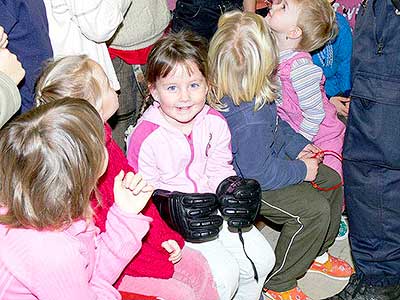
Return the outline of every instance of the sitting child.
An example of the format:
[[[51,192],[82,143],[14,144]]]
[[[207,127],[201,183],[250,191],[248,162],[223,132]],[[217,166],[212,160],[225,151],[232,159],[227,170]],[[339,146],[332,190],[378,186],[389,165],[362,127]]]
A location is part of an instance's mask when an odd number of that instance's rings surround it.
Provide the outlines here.
[[[212,300],[217,299],[217,292],[207,262],[201,254],[185,246],[181,236],[169,228],[161,218],[153,203],[151,200],[142,212],[153,219],[149,232],[143,240],[143,245],[141,250],[127,266],[116,284],[117,288],[123,291],[160,296],[167,300],[185,299],[198,300]],[[98,181],[98,189],[102,200],[100,206],[97,199],[92,199],[92,206],[95,212],[95,222],[102,232],[106,230],[106,215],[114,203],[113,190],[113,179],[122,169],[126,172],[133,171],[122,151],[111,136],[111,128],[106,122],[115,112],[118,108],[118,98],[100,65],[85,56],[69,56],[49,64],[44,70],[37,84],[36,98],[39,104],[57,100],[66,96],[78,97],[88,101],[98,110],[104,122],[106,145],[109,158],[109,165],[105,173]]]
[[[325,78],[321,69],[314,64],[309,53],[321,47],[335,36],[337,29],[334,11],[327,0],[286,0],[274,5],[265,19],[275,36],[280,53],[278,71],[280,86],[280,96],[276,99],[278,110],[278,115],[292,127],[297,132],[323,150],[331,150],[341,155],[342,151],[345,128],[344,124],[338,119],[335,106],[329,102],[324,89]],[[342,162],[332,155],[325,155],[324,163],[342,175]]]
[[[328,247],[334,242],[339,226],[342,191],[341,187],[328,191],[320,191],[313,188],[309,182],[313,180],[322,187],[330,187],[339,183],[340,179],[336,172],[322,164],[318,165],[320,157],[313,158],[320,150],[278,117],[274,101],[276,85],[274,79],[278,56],[272,34],[261,16],[250,13],[233,12],[225,14],[219,21],[219,28],[210,43],[209,58],[212,93],[209,100],[211,106],[221,110],[227,121],[232,135],[232,144],[233,164],[237,173],[242,177],[256,179],[261,185],[263,194],[260,214],[272,222],[282,225],[281,233],[275,250],[276,262],[264,285],[266,295],[272,300],[292,299],[309,300],[297,285],[297,280],[309,270],[340,280],[347,280],[353,271],[347,262],[327,254]]]
[[[207,44],[204,39],[189,32],[181,32],[164,37],[156,43],[149,56],[147,70],[147,79],[151,96],[148,101],[150,105],[139,120],[130,137],[127,155],[129,163],[158,189],[188,193],[215,193],[219,184],[229,176],[236,175],[231,163],[232,158],[229,129],[225,120],[219,113],[205,104],[208,89],[207,58]],[[242,234],[244,239],[247,253],[254,264],[247,258],[237,233],[229,231],[225,221],[217,239],[199,243],[186,243],[191,247],[201,251],[208,261],[216,283],[220,299],[226,299],[259,300],[263,283],[275,261],[273,252],[269,244],[257,229],[253,227]],[[258,272],[258,282],[255,278]]]
[[[121,299],[120,294],[112,285],[130,260],[140,250],[141,240],[149,229],[151,218],[139,214],[148,201],[153,190],[138,174],[120,172],[115,178],[114,189],[115,204],[108,211],[106,231],[100,234],[93,222],[90,204],[90,196],[94,191],[98,179],[107,168],[108,156],[104,147],[104,133],[101,119],[95,109],[84,100],[68,99],[44,105],[25,114],[1,130],[0,135],[0,275],[0,294],[3,299],[94,299]]]

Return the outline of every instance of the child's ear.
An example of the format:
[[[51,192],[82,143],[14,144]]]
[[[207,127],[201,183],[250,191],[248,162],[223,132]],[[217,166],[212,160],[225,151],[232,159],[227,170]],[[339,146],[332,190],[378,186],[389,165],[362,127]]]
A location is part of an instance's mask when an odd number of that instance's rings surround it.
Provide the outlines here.
[[[288,38],[291,39],[299,39],[302,35],[302,31],[300,27],[296,26],[296,27],[289,31],[287,35]]]
[[[157,90],[154,85],[149,85],[148,88],[150,93],[152,97],[155,101],[159,102],[159,94]]]

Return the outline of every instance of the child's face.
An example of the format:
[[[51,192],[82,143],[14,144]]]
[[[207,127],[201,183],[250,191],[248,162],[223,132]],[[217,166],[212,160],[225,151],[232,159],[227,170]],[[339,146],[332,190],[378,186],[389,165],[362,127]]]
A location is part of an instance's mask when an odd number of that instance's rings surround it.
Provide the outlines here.
[[[281,1],[274,1],[270,10],[268,14],[265,18],[267,23],[273,31],[277,33],[288,34],[292,30],[296,29],[299,12],[299,8],[297,3],[292,0],[283,0]]]
[[[100,109],[99,108],[99,113],[105,123],[118,109],[119,105],[118,98],[117,94],[111,86],[108,79],[101,66],[93,61],[93,69],[94,67],[93,75],[96,80],[99,84],[101,91],[101,98],[102,105]]]
[[[192,128],[194,119],[199,112],[203,109],[208,90],[208,86],[205,78],[200,71],[196,64],[189,62],[188,65],[190,72],[189,73],[186,66],[182,64],[176,66],[166,77],[157,79],[156,83],[150,87],[150,91],[154,99],[160,103],[160,109],[169,123],[186,133],[190,132]]]

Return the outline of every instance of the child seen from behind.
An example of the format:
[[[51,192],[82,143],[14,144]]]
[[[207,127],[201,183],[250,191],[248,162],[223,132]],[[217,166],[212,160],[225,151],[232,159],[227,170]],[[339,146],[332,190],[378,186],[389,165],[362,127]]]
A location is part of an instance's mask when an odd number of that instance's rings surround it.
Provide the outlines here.
[[[107,216],[106,231],[100,234],[93,222],[90,204],[90,196],[95,189],[97,180],[107,168],[108,156],[104,147],[104,134],[100,117],[93,107],[83,100],[65,99],[31,110],[1,130],[0,137],[0,208],[0,267],[2,279],[0,283],[0,293],[4,299],[121,299],[119,293],[112,285],[126,265],[139,250],[141,246],[141,240],[149,229],[151,218],[144,216],[140,213],[150,197],[153,189],[139,176],[129,172],[124,175],[123,170],[115,177],[114,190],[115,203],[110,209]]]
[[[264,284],[264,290],[269,299],[278,300],[298,299],[303,300],[309,299],[297,285],[297,279],[303,276],[307,270],[340,280],[347,280],[353,271],[348,263],[328,254],[328,247],[333,243],[339,227],[342,188],[330,191],[317,191],[308,182],[313,180],[324,187],[330,187],[340,182],[339,174],[320,163],[321,158],[318,154],[320,149],[298,134],[285,122],[278,117],[274,101],[275,95],[275,72],[278,61],[278,55],[273,35],[261,16],[251,13],[234,12],[225,14],[219,21],[219,28],[210,43],[209,55],[210,77],[212,89],[208,103],[221,111],[228,123],[232,136],[233,165],[237,173],[244,178],[253,178],[259,182],[263,191],[260,214],[269,220],[283,226],[275,249],[276,263]]]
[[[149,232],[144,238],[142,248],[125,269],[115,286],[121,291],[160,296],[167,300],[190,299],[215,300],[217,295],[210,270],[206,261],[200,253],[185,246],[181,236],[169,228],[161,218],[153,203],[151,200],[142,212],[153,219]],[[114,201],[112,190],[114,176],[122,170],[126,172],[133,171],[122,151],[111,136],[111,128],[106,122],[115,112],[118,108],[118,98],[99,64],[85,56],[69,56],[50,63],[44,70],[37,84],[36,100],[39,104],[54,101],[65,96],[72,96],[82,98],[92,104],[98,111],[103,119],[105,132],[106,146],[109,158],[109,164],[105,174],[98,180],[98,189],[101,196],[101,205],[94,197],[91,202],[95,212],[95,222],[102,232],[106,229],[106,216]]]

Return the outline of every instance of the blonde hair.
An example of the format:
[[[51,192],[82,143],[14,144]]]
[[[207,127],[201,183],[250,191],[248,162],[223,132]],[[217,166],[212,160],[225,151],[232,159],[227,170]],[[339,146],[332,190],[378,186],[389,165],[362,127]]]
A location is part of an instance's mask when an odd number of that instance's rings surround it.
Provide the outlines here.
[[[104,139],[102,120],[93,106],[84,100],[67,98],[42,105],[22,115],[0,131],[0,204],[7,209],[7,213],[0,215],[0,223],[13,227],[33,228],[39,230],[56,230],[67,226],[77,219],[89,219],[92,215],[89,198],[96,185],[97,179],[101,174],[105,160]]]
[[[310,52],[314,51],[322,47],[330,40],[334,39],[338,32],[338,28],[334,10],[328,0],[294,0],[299,6],[299,13],[297,25],[302,31],[301,40],[297,48],[299,50]]]
[[[93,75],[95,62],[85,55],[76,55],[74,56],[67,56],[54,61],[49,61],[47,65],[43,70],[36,84],[36,94],[35,98],[37,106],[65,97],[80,98],[89,101],[98,111],[102,105],[102,100],[101,95],[102,91],[100,85]]]
[[[254,13],[234,11],[222,15],[218,24],[218,29],[211,41],[208,56],[210,72],[211,89],[208,102],[213,107],[220,110],[224,110],[224,105],[220,100],[225,95],[231,97],[234,103],[238,105],[242,102],[251,102],[255,97],[255,110],[259,109],[266,103],[274,102],[275,96],[275,72],[278,61],[278,56],[275,41],[273,36],[262,17]]]

